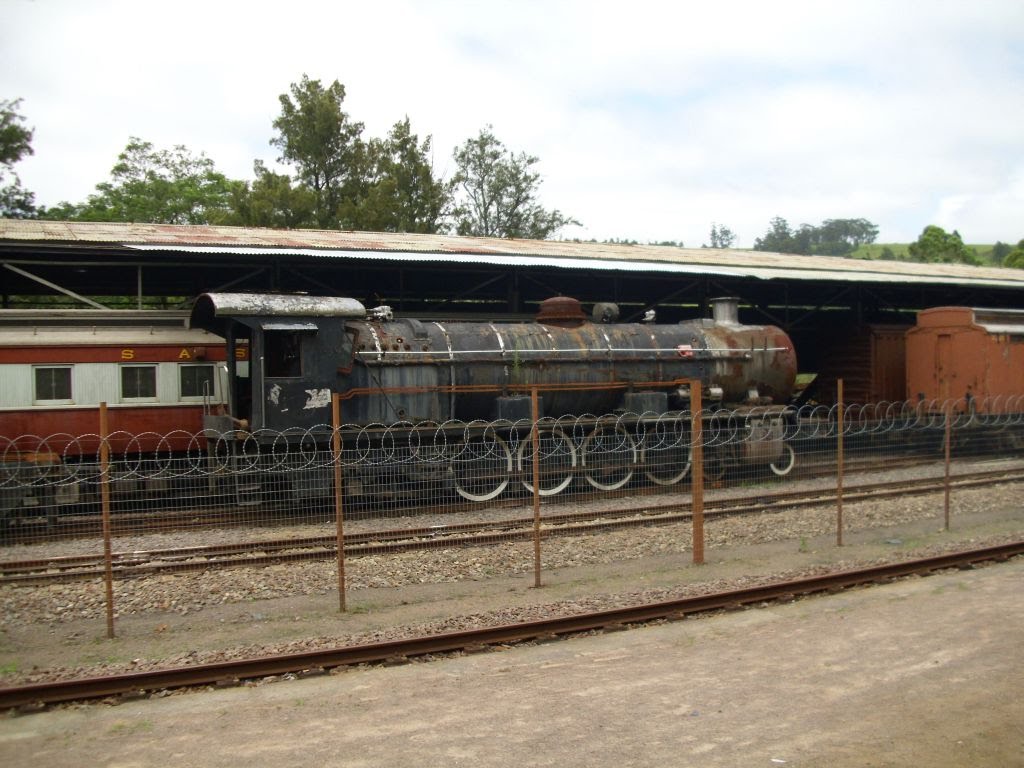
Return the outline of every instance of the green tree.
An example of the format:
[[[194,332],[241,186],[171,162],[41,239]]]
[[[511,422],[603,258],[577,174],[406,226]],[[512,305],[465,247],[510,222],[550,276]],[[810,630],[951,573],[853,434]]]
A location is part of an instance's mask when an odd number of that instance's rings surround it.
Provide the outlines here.
[[[731,248],[735,242],[737,236],[727,226],[723,225],[720,226],[713,222],[710,232],[710,245],[702,245],[703,248],[724,249]]]
[[[769,229],[763,237],[755,239],[753,250],[805,255],[810,253],[810,238],[808,225],[802,225],[800,229],[793,231],[785,218],[775,217],[771,220]]]
[[[326,89],[319,80],[311,80],[304,74],[300,82],[291,84],[291,94],[280,94],[281,113],[273,122],[273,128],[279,133],[269,142],[281,151],[280,160],[296,166],[298,180],[312,191],[315,197],[314,220],[320,228],[351,227],[351,222],[343,220],[344,215],[352,215],[367,190],[367,150],[362,138],[363,124],[351,120],[341,107],[345,97],[345,87],[335,79]],[[346,202],[346,210],[341,210],[342,202]]]
[[[525,153],[513,154],[494,136],[492,126],[488,125],[474,138],[468,140],[453,152],[458,171],[453,177],[456,193],[456,207],[454,211],[457,233],[463,235],[514,238],[545,239],[555,234],[564,226],[580,224],[576,220],[556,210],[546,210],[536,201],[541,176],[532,168],[540,159]]]
[[[798,230],[792,230],[786,220],[780,217],[775,217],[771,221],[769,230],[764,237],[755,239],[754,250],[807,255],[830,255],[841,256],[850,254],[861,245],[873,243],[878,233],[878,227],[866,219],[828,219],[817,227],[806,224],[801,225]]]
[[[435,178],[430,158],[432,140],[429,136],[420,143],[416,134],[412,133],[409,118],[394,124],[386,140],[370,140],[368,151],[370,174],[365,195],[360,199],[342,202],[342,207],[357,229],[394,232],[435,233],[443,229],[443,218],[448,212],[451,202],[451,185]]]
[[[33,154],[31,143],[35,131],[24,126],[25,119],[18,112],[22,99],[13,100],[0,100],[0,217],[15,218],[33,218],[37,214],[33,193],[23,188],[19,177],[12,167],[25,156]]]
[[[82,204],[64,203],[45,211],[49,218],[95,221],[144,222],[176,224],[205,224],[218,222],[228,213],[232,183],[216,170],[213,161],[202,154],[195,156],[184,145],[177,145],[171,150],[156,150],[151,143],[132,136],[111,171],[111,180],[96,185],[96,192]]]
[[[993,264],[999,265],[1003,264],[1007,256],[1013,251],[1013,247],[1009,244],[998,241],[994,244],[991,254],[991,260]]]
[[[1006,256],[1003,261],[1003,266],[1007,267],[1024,269],[1024,238],[1017,243],[1017,244]]]
[[[262,161],[256,160],[254,164],[255,181],[251,182],[233,182],[230,194],[229,211],[220,223],[245,226],[295,229],[315,226],[314,216],[316,201],[313,192],[305,186],[294,185],[288,175],[276,173],[268,169]]]
[[[909,245],[908,252],[912,260],[921,262],[938,263],[955,263],[978,264],[979,260],[973,250],[968,248],[963,242],[958,232],[947,233],[940,227],[933,225],[927,225],[916,242]]]
[[[811,252],[815,254],[843,256],[853,252],[862,245],[873,243],[878,235],[878,227],[866,219],[827,219],[818,227],[811,228]]]

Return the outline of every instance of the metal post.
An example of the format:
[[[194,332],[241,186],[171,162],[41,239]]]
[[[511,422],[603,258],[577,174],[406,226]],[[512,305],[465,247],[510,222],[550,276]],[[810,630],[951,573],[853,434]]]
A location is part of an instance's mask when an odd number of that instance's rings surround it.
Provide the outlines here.
[[[839,379],[837,383],[837,406],[838,410],[837,417],[837,546],[843,547],[843,493],[844,471],[844,401],[843,380]]]
[[[944,461],[944,530],[950,531],[950,479],[951,441],[951,424],[952,402],[947,399],[945,405]]]
[[[336,534],[337,564],[339,599],[339,612],[346,612],[345,564],[343,522],[343,497],[342,446],[340,433],[341,419],[341,410],[340,397],[339,393],[332,393],[332,445],[334,477],[334,500],[336,515]]]
[[[541,532],[540,509],[540,492],[539,485],[540,481],[539,460],[540,453],[538,424],[539,420],[539,411],[538,388],[534,385],[531,389],[531,416],[532,420],[531,437],[533,450],[532,455],[534,530],[533,536],[534,546],[534,553],[535,587],[539,588],[541,584],[541,548],[540,544]]]
[[[104,545],[104,555],[107,635],[109,639],[115,638],[112,560],[111,508],[110,499],[110,469],[109,465],[110,449],[108,440],[109,430],[107,403],[101,401],[99,410],[100,422],[100,482],[101,498],[102,530]]]
[[[692,422],[691,428],[693,452],[692,511],[693,528],[692,533],[693,563],[699,565],[704,564],[704,486],[703,453],[702,397],[701,382],[693,379],[689,384],[691,396]]]

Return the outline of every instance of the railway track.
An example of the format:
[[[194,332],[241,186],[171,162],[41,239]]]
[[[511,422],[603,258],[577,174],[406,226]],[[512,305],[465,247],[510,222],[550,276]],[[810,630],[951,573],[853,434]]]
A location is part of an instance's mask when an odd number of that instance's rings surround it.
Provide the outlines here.
[[[144,511],[125,511],[117,509],[125,502],[117,501],[110,521],[113,536],[246,526],[257,522],[262,525],[291,525],[294,521],[294,503],[268,501],[263,508],[238,508],[224,504],[175,510],[151,509]],[[96,537],[102,533],[102,517],[97,513],[68,513],[49,518],[41,511],[31,518],[28,511],[23,511],[23,517],[10,523],[3,534],[11,543],[30,544],[48,541]],[[853,459],[846,461],[845,470],[848,475],[934,464],[934,457],[901,459],[886,461]],[[661,496],[674,491],[689,491],[689,478],[685,478],[674,489],[656,485],[635,487],[609,492],[588,491],[596,497],[600,495]],[[393,508],[400,513],[469,512],[481,508],[479,503],[453,499],[438,507],[416,507],[398,504]],[[804,462],[786,480],[804,480],[835,476],[835,463],[817,464]],[[510,494],[488,503],[490,507],[514,507],[522,504],[523,497]],[[707,487],[730,487],[727,481],[707,479]],[[324,507],[323,519],[333,519],[333,512]],[[359,517],[366,513],[355,507],[354,516]],[[764,480],[779,480],[766,475]]]
[[[420,657],[476,650],[491,646],[567,637],[585,632],[615,630],[657,621],[675,620],[698,614],[786,600],[885,582],[912,575],[925,575],[951,568],[969,568],[981,563],[999,562],[1024,554],[1024,540],[1004,545],[764,585],[677,600],[531,622],[402,640],[138,673],[0,688],[0,709],[36,709],[54,704],[117,697],[132,697],[164,690],[206,686],[223,686],[285,674],[308,675],[323,674],[335,668],[360,664],[393,663]]]
[[[254,567],[288,562],[330,559],[336,556],[337,537],[332,535],[144,551],[123,552],[112,555],[113,574],[117,579],[233,567]],[[534,536],[532,516],[510,519],[347,534],[344,539],[346,556],[391,554],[429,549],[480,546],[530,540]],[[673,501],[607,510],[543,516],[543,538],[584,535],[632,527],[675,524],[691,519],[690,501]],[[105,562],[100,554],[0,562],[0,585],[36,585],[53,582],[97,579],[105,576]],[[706,501],[705,519],[770,512],[778,509],[825,504],[836,501],[835,489],[758,493]],[[929,479],[857,485],[844,491],[843,498],[847,503],[935,492],[943,487],[941,480]],[[993,470],[955,479],[950,487],[962,489],[1023,480],[1022,470]]]

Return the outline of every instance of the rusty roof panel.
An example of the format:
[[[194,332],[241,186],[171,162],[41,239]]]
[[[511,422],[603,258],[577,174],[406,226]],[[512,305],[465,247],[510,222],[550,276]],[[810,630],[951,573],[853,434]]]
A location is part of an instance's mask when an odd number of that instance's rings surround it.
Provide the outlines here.
[[[0,244],[19,242],[107,245],[148,250],[173,250],[198,253],[289,254],[304,256],[380,258],[537,266],[749,276],[766,279],[974,284],[1024,288],[1024,270],[949,264],[930,264],[796,255],[743,250],[692,249],[665,246],[523,240],[420,234],[311,230],[287,230],[222,226],[76,222],[0,219]]]

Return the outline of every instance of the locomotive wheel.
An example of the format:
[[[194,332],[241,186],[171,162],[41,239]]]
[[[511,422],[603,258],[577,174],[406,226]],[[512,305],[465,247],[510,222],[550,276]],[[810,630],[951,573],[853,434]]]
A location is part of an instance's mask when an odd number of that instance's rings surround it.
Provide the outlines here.
[[[677,484],[688,474],[691,467],[690,447],[688,441],[688,436],[680,436],[673,437],[673,443],[667,447],[652,448],[642,444],[640,460],[644,466],[646,478],[657,485],[668,486]]]
[[[714,447],[707,447],[704,451],[704,468],[703,472],[705,482],[714,483],[721,481],[725,477],[727,466],[725,453],[722,448]]]
[[[585,438],[581,448],[581,462],[587,482],[598,490],[610,491],[623,487],[632,478],[638,458],[638,453],[636,443],[623,426],[612,428],[598,427]]]
[[[774,462],[769,463],[769,467],[774,474],[778,476],[784,476],[789,474],[795,466],[796,460],[795,452],[789,444],[783,443],[783,454]]]
[[[457,493],[466,500],[479,502],[488,501],[500,495],[508,485],[512,468],[512,455],[506,441],[498,435],[489,434],[481,436],[472,437],[460,444],[460,450],[452,462],[451,467]]]
[[[645,432],[640,449],[640,462],[644,467],[646,479],[658,485],[669,486],[677,484],[689,473],[691,466],[691,436],[687,421],[681,418],[660,418],[655,422],[645,426]]]
[[[1007,431],[1000,442],[1002,450],[1011,451],[1019,451],[1024,449],[1024,433],[1017,431]]]
[[[540,432],[539,471],[539,496],[549,496],[558,494],[570,485],[574,477],[574,470],[578,461],[577,452],[572,440],[560,429]],[[533,437],[528,437],[520,443],[517,453],[517,469],[522,475],[522,484],[532,494],[534,490],[533,479]]]

